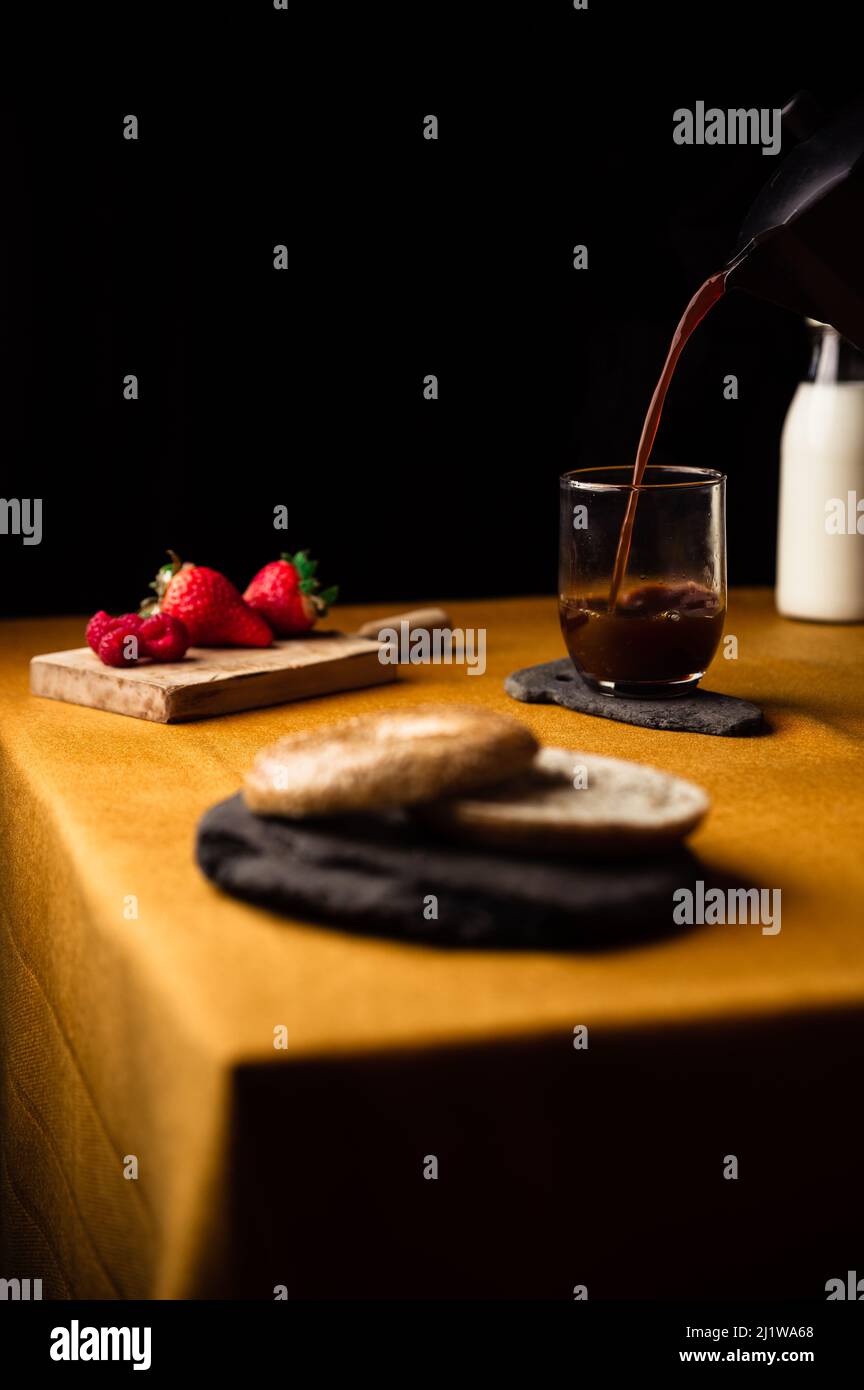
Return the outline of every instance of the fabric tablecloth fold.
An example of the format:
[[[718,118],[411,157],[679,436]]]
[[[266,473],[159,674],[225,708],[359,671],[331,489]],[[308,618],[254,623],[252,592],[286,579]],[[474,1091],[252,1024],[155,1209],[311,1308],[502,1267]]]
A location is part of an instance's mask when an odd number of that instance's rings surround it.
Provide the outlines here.
[[[733,592],[726,630],[738,636],[738,660],[716,659],[705,684],[762,706],[771,733],[741,740],[657,732],[507,699],[502,682],[511,671],[561,655],[554,600],[522,599],[450,604],[455,625],[487,629],[487,675],[470,678],[460,666],[409,667],[397,684],[187,725],[163,726],[29,696],[28,658],[81,641],[82,620],[9,621],[0,627],[0,1020],[3,1277],[42,1277],[46,1296],[98,1298],[272,1296],[277,1284],[294,1296],[569,1296],[583,1282],[593,1296],[760,1292],[819,1296],[825,1281],[860,1262],[859,1174],[864,1154],[851,1095],[860,1062],[864,1005],[862,787],[864,628],[808,625],[779,619],[767,591]],[[362,712],[436,699],[479,702],[523,720],[543,742],[648,762],[704,784],[714,806],[691,846],[709,870],[730,883],[782,890],[781,931],[768,936],[755,923],[719,924],[591,952],[437,950],[432,946],[359,936],[248,906],[215,890],[194,862],[195,826],[207,808],[235,793],[256,749],[279,735]],[[374,610],[341,609],[338,620],[351,631]],[[739,1155],[740,1181],[722,1179],[726,1154]]]

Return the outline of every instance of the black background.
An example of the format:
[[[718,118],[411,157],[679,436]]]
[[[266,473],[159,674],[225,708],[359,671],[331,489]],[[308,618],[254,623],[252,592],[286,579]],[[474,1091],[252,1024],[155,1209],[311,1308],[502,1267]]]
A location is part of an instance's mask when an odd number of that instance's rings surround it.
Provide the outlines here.
[[[362,5],[338,31],[341,67],[331,64],[326,41],[333,8],[256,9],[243,89],[210,65],[204,88],[150,78],[58,106],[35,101],[4,110],[0,130],[7,209],[2,223],[2,496],[44,498],[42,545],[0,536],[0,610],[6,615],[134,608],[170,545],[185,558],[222,569],[240,586],[280,550],[310,546],[345,600],[407,600],[555,591],[558,474],[571,466],[632,462],[644,412],[679,313],[703,278],[726,262],[751,199],[778,165],[757,148],[675,146],[672,115],[677,106],[778,107],[804,85],[832,106],[852,94],[814,54],[809,65],[777,53],[746,79],[730,63],[695,74],[690,59],[711,25],[691,8],[665,18],[682,61],[659,66],[657,29],[626,30],[637,77],[619,67],[625,11],[608,5],[577,13],[566,3],[523,9],[506,22],[495,7],[477,7],[470,26],[457,6],[368,28]],[[808,355],[806,330],[790,313],[735,292],[714,310],[686,349],[668,400],[654,461],[716,466],[729,475],[729,582],[773,582],[779,428]],[[274,244],[289,245],[289,271],[273,270]],[[572,269],[574,244],[589,246],[589,270]],[[423,400],[425,374],[439,376],[440,400]],[[138,115],[139,140],[123,140],[123,115]],[[288,534],[272,530],[274,506],[289,509]],[[125,374],[138,375],[140,400],[123,400]],[[423,116],[440,118],[438,142],[423,139]],[[739,400],[723,399],[726,374],[738,376]]]

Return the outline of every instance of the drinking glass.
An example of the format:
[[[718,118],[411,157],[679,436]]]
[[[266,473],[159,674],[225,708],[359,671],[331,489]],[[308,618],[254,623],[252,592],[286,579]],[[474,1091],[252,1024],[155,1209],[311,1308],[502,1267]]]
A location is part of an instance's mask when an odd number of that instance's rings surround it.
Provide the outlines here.
[[[611,696],[654,698],[683,695],[695,688],[711,662],[722,636],[726,607],[725,476],[711,469],[649,465],[638,487],[633,487],[631,467],[594,467],[565,473],[560,480],[559,610],[564,640],[577,670],[592,687]]]

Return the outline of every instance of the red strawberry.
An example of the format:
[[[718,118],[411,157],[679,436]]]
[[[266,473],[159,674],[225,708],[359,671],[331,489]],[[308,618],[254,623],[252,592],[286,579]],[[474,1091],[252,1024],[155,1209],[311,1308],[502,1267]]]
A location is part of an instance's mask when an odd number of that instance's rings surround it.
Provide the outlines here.
[[[98,654],[102,663],[115,667],[131,666],[136,664],[140,656],[145,654],[139,644],[139,633],[142,620],[136,615],[126,615],[128,617],[114,620],[99,642]]]
[[[168,662],[182,660],[190,644],[189,634],[184,623],[178,618],[166,613],[159,613],[143,619],[138,635],[141,653],[157,661]]]
[[[265,565],[253,578],[243,596],[246,602],[265,617],[275,633],[280,636],[288,636],[310,630],[319,617],[325,616],[338,594],[338,588],[334,586],[318,593],[319,583],[315,576],[317,563],[310,560],[307,551],[301,551],[292,557],[286,553],[278,560]]]
[[[245,603],[238,590],[224,575],[212,569],[182,562],[170,551],[172,561],[161,568],[152,586],[156,591],[158,599],[148,601],[142,609],[142,614],[167,613],[181,620],[186,627],[191,644],[197,646],[223,646],[262,647],[271,645],[272,633],[266,621]]]

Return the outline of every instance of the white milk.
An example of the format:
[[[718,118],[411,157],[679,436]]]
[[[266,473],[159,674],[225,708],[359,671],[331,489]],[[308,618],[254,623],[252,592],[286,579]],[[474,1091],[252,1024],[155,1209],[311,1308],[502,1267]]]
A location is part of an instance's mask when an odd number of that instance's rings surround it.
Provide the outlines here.
[[[787,413],[781,440],[781,465],[776,597],[779,613],[790,617],[828,621],[864,621],[864,380],[836,380],[840,342],[833,330],[825,329],[814,380],[800,384]]]

